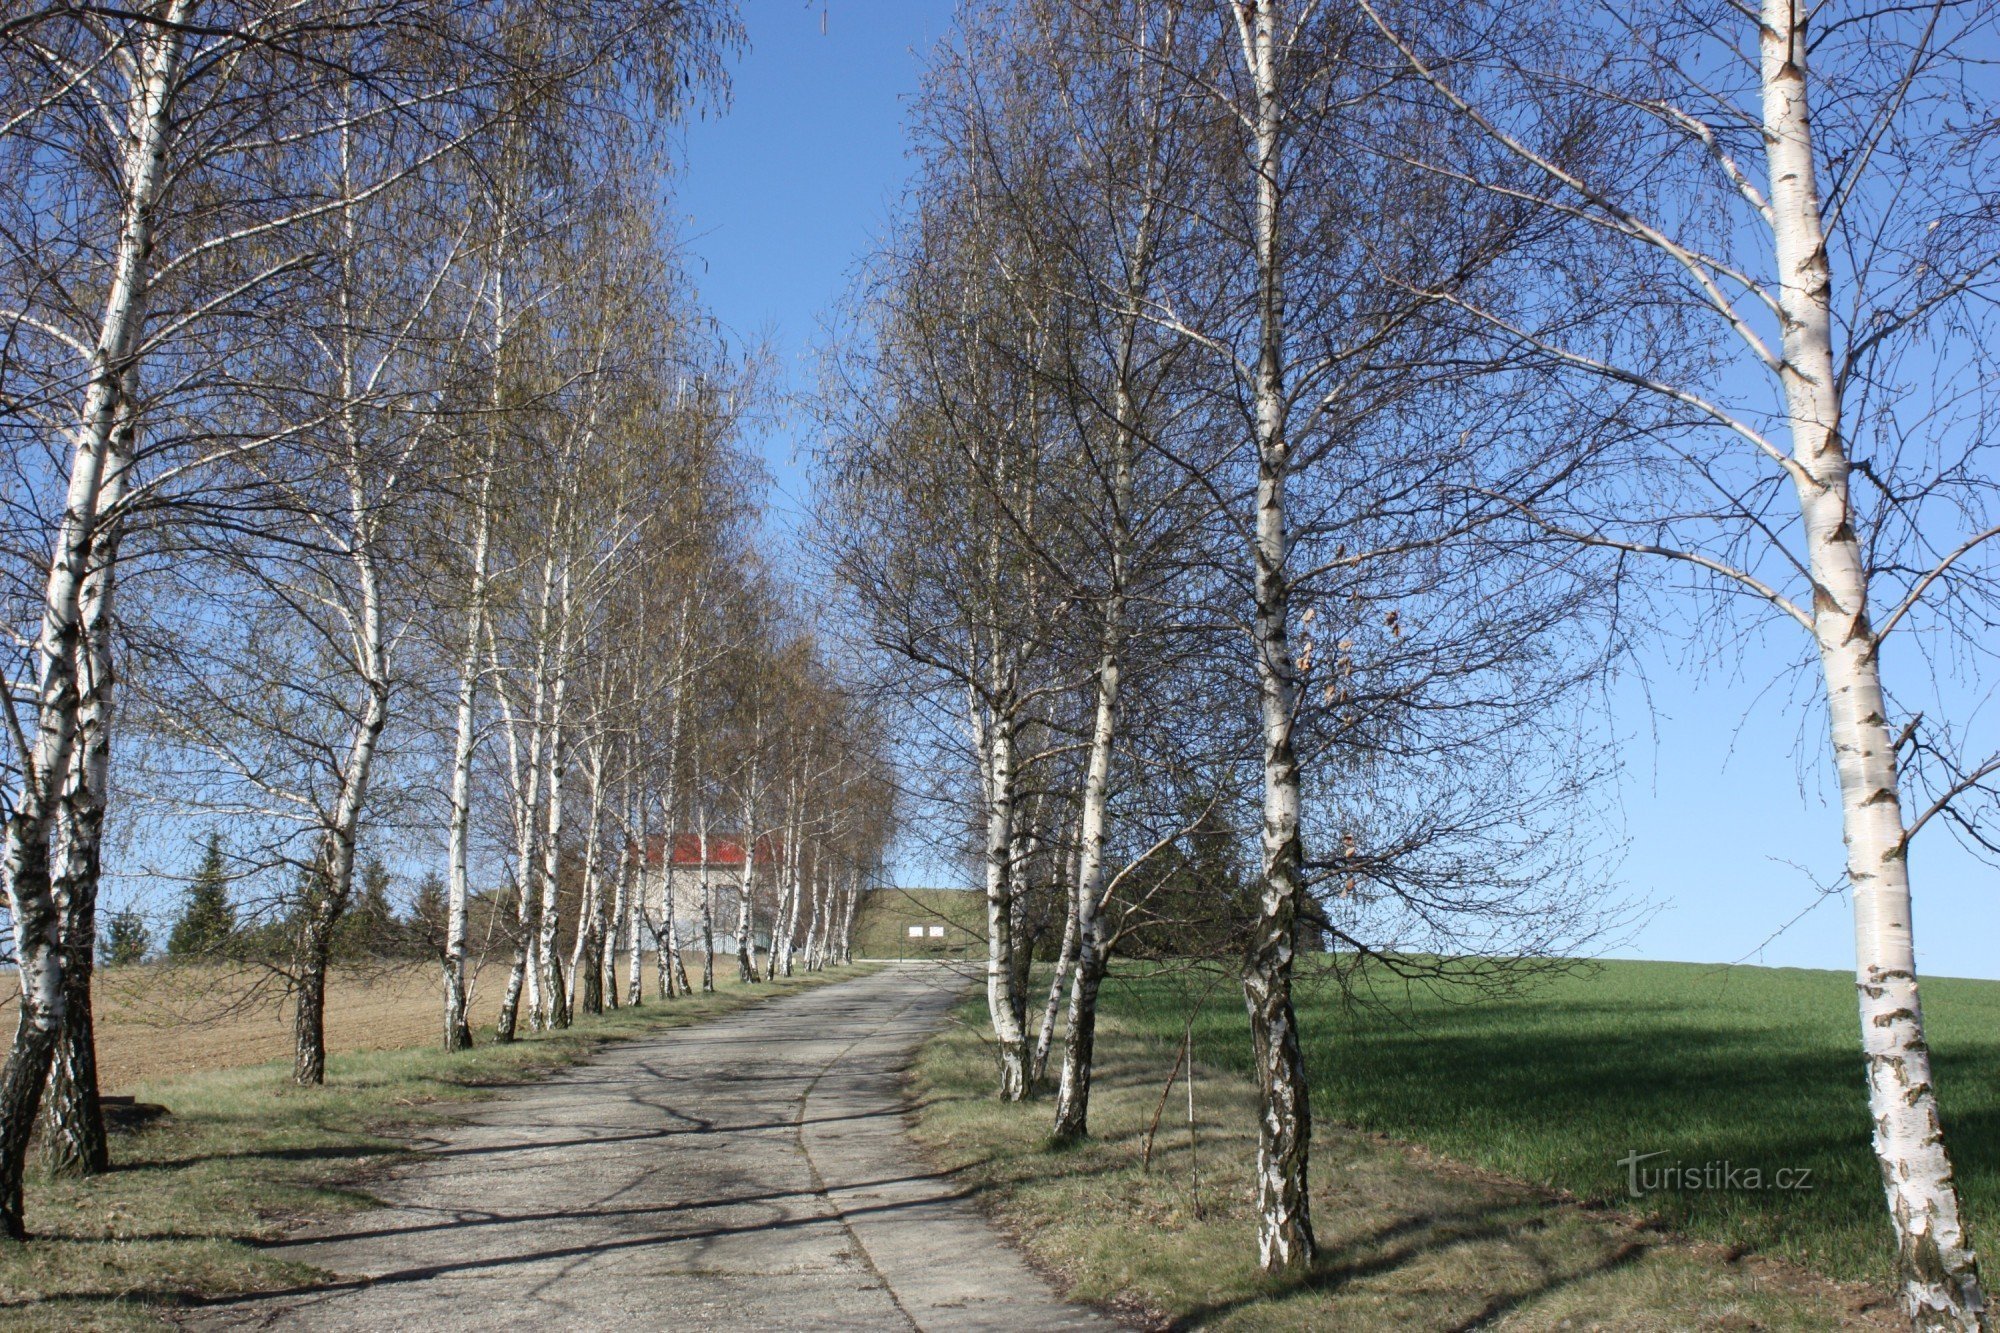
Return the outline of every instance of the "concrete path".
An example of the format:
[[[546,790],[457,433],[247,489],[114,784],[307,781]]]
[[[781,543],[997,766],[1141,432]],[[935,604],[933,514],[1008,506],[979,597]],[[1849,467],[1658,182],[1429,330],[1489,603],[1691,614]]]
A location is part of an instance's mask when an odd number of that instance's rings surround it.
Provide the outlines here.
[[[203,1329],[477,1330],[582,1328],[1036,1330],[1113,1328],[1111,1321],[1063,1302],[998,1237],[952,1180],[926,1172],[904,1134],[900,1076],[917,1044],[942,1024],[968,980],[938,964],[915,963],[761,1004],[713,1021],[612,1048],[599,1059],[480,1106],[431,1151],[374,1189],[390,1205],[301,1232],[281,1244],[285,1255],[343,1277],[336,1285],[215,1306],[186,1320]]]

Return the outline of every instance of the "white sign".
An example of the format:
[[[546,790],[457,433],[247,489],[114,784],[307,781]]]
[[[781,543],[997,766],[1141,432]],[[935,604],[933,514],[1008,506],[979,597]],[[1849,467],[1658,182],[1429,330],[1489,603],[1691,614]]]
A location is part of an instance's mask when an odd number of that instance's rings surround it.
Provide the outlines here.
[[[930,937],[935,938],[942,938],[945,934],[945,928],[940,925],[933,925],[928,928]]]
[[[913,925],[908,928],[908,936],[911,938],[922,938],[924,934],[924,927],[920,925]]]

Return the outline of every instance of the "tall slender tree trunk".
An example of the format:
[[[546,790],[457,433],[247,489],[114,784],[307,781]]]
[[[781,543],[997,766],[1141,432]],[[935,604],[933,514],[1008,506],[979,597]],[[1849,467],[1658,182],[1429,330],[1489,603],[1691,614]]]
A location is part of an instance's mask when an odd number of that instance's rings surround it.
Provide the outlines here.
[[[825,897],[831,882],[831,867],[816,867],[821,872],[813,874],[810,890],[811,911],[807,927],[804,949],[806,969],[810,972],[819,970],[823,966],[822,953],[822,921]]]
[[[364,699],[339,777],[336,800],[324,831],[302,917],[295,963],[295,1083],[311,1087],[323,1083],[325,1063],[324,1018],[328,958],[334,927],[351,894],[356,843],[375,758],[388,715],[390,685],[384,609],[376,557],[374,526],[381,518],[356,475],[350,478],[351,561],[360,592],[359,618],[356,625]],[[358,458],[358,449],[350,439],[350,458]],[[350,385],[346,401],[355,401]]]
[[[91,572],[96,588],[86,587],[84,661],[79,733],[72,755],[72,773],[62,798],[53,879],[55,905],[61,925],[63,1016],[49,1075],[43,1114],[43,1156],[52,1175],[91,1175],[109,1169],[109,1155],[98,1084],[91,988],[96,940],[96,900],[99,881],[105,794],[108,790],[111,708],[109,587],[115,554],[107,551],[107,559]]]
[[[1149,192],[1139,202],[1125,283],[1126,298],[1111,394],[1113,415],[1109,541],[1091,741],[1078,817],[1077,874],[1068,910],[1063,949],[1035,1057],[1036,1078],[1040,1077],[1053,1027],[1055,990],[1071,957],[1073,974],[1053,1132],[1058,1140],[1075,1140],[1088,1134],[1088,1107],[1093,1070],[1097,997],[1109,960],[1103,917],[1111,767],[1117,738],[1123,660],[1126,641],[1127,584],[1133,543],[1131,517],[1139,424],[1132,384],[1136,360],[1139,309],[1149,280],[1154,200]]]
[[[601,1015],[604,1007],[604,946],[605,942],[604,887],[600,857],[607,756],[605,737],[595,736],[585,747],[586,815],[578,914],[564,1005],[572,1013]],[[595,697],[605,698],[602,678]]]
[[[472,765],[477,739],[477,710],[481,644],[485,632],[487,585],[491,543],[493,475],[498,462],[498,415],[503,407],[504,361],[510,331],[505,272],[510,202],[504,190],[498,206],[494,267],[494,296],[491,346],[492,373],[487,406],[496,419],[487,424],[476,492],[472,560],[467,589],[466,632],[458,677],[448,827],[448,876],[445,942],[443,956],[443,1042],[446,1053],[469,1049],[473,1043],[468,1014],[469,863]]]
[[[1110,770],[1116,738],[1124,637],[1125,519],[1132,487],[1129,421],[1121,420],[1117,433],[1121,442],[1116,462],[1111,589],[1105,603],[1092,736],[1080,809],[1078,872],[1070,906],[1076,952],[1063,1059],[1052,1132],[1058,1141],[1073,1141],[1088,1134],[1088,1111],[1093,1065],[1097,997],[1108,962],[1103,913],[1105,844],[1107,835]],[[1120,388],[1121,416],[1130,409]]]
[[[101,521],[81,594],[77,732],[60,798],[52,889],[61,931],[63,1016],[49,1075],[42,1118],[45,1162],[53,1174],[90,1175],[108,1170],[110,1163],[98,1081],[91,988],[97,935],[96,910],[101,871],[103,829],[109,785],[116,679],[113,660],[114,598],[122,523],[116,514],[128,491],[138,423],[129,406],[136,397],[136,379],[127,375],[126,409],[113,436],[100,496]]]
[[[602,759],[588,765],[591,794],[585,832],[584,858],[578,914],[566,999],[566,1009],[588,1015],[602,1015],[604,1006],[602,949],[604,941],[603,882],[599,868],[600,800]]]
[[[712,994],[715,989],[714,979],[715,965],[713,891],[709,865],[710,852],[705,804],[697,814],[700,865],[698,870],[703,962],[701,990],[703,994]]]
[[[754,939],[754,897],[756,882],[756,848],[757,836],[755,821],[759,771],[758,761],[753,757],[743,803],[742,834],[743,867],[740,882],[737,931],[737,956],[740,982],[752,985],[759,980],[756,963]]]
[[[1079,932],[1076,894],[1072,892],[1066,905],[1064,934],[1045,1003],[1032,1058],[1030,1073],[1031,1084],[1039,1084],[1044,1080],[1065,990],[1077,957]]]
[[[1038,937],[1029,920],[1033,888],[1029,878],[1033,864],[1032,843],[1033,816],[1022,818],[1018,798],[1009,858],[1010,955],[1013,961],[1013,972],[1009,989],[1016,1024],[1022,1032],[1024,1060],[1024,1096],[1025,1092],[1027,1054],[1030,1048],[1027,1039],[1034,951]]]
[[[641,933],[646,914],[643,864],[648,837],[642,822],[638,858],[640,867],[632,888],[626,925],[628,945],[626,993],[630,1004],[637,1006],[643,1003],[643,939]],[[671,875],[671,845],[663,859],[663,881]],[[663,974],[667,970],[668,960],[664,948],[656,963]],[[671,914],[670,894],[663,890],[669,918]]]
[[[859,870],[850,871],[850,881],[843,910],[837,961],[844,965],[852,962],[852,941],[853,925],[859,898]]]
[[[781,902],[766,977],[780,973],[788,978],[793,974],[794,944],[804,869],[799,843],[801,822],[798,784],[795,776],[789,785],[781,886]]]
[[[566,711],[572,619],[570,573],[566,567],[560,576],[559,625],[551,693],[548,745],[547,806],[539,881],[540,901],[535,964],[540,987],[540,1006],[535,1013],[536,1027],[544,1029],[568,1028],[570,1020],[559,949],[560,908],[558,875],[568,753],[564,730],[568,722]]]
[[[553,558],[545,561],[537,617],[536,647],[526,728],[527,742],[524,753],[518,726],[504,690],[498,691],[508,745],[510,786],[516,826],[515,867],[515,929],[509,974],[496,1020],[495,1040],[503,1043],[515,1040],[524,996],[531,1016],[539,1007],[539,989],[532,961],[537,901],[534,873],[541,810],[540,787],[543,771],[548,672],[547,629],[554,588]],[[496,672],[500,663],[491,620],[485,629]]]
[[[1919,1329],[1973,1330],[1984,1326],[1985,1298],[1946,1148],[1925,1034],[1913,944],[1912,907],[1898,764],[1881,678],[1880,645],[1869,621],[1869,560],[1857,537],[1849,500],[1850,462],[1845,443],[1834,352],[1831,276],[1816,178],[1808,89],[1808,7],[1781,0],[1765,0],[1760,34],[1764,129],[1782,316],[1783,362],[1780,372],[1792,431],[1793,463],[1814,591],[1812,620],[1824,676],[1855,917],[1857,983],[1874,1146],[1896,1239],[1906,1312]]]
[[[739,981],[752,984],[759,982],[753,934],[755,921],[753,904],[755,883],[754,852],[746,847],[745,862],[738,901],[737,950]]]
[[[1290,543],[1285,493],[1290,465],[1286,382],[1281,194],[1283,155],[1277,38],[1279,0],[1235,0],[1255,101],[1253,116],[1256,195],[1253,217],[1259,333],[1253,395],[1258,472],[1251,554],[1253,569],[1253,634],[1263,742],[1262,883],[1243,974],[1260,1097],[1257,1191],[1260,1263],[1268,1273],[1302,1269],[1315,1253],[1308,1192],[1310,1113],[1307,1080],[1292,998],[1296,927],[1301,894],[1300,775],[1292,739],[1298,689],[1289,641]]]
[[[444,989],[443,1046],[447,1052],[461,1051],[473,1045],[468,1010],[469,861],[472,763],[477,736],[477,704],[489,544],[492,459],[488,459],[479,484],[465,638],[457,685],[448,836],[448,877],[446,935],[442,963]]]
[[[988,1015],[995,1029],[999,1067],[999,1096],[1006,1101],[1021,1101],[1027,1094],[1026,1037],[1020,1018],[1014,959],[1012,873],[1015,813],[1014,719],[996,707],[985,731],[988,749],[986,867],[988,949],[987,966]]]
[[[665,924],[665,943],[663,956],[660,962],[662,973],[668,978],[663,984],[666,994],[692,995],[692,991],[683,957],[676,914],[669,898]]]
[[[617,960],[618,944],[629,936],[636,942],[636,935],[632,930],[632,871],[630,857],[621,857],[617,869],[611,910],[601,949],[601,967],[605,1003],[614,1009],[620,1006]],[[636,989],[632,992],[633,1002],[637,1002]]]
[[[35,654],[35,730],[0,847],[15,936],[19,1007],[16,1030],[0,1080],[0,1235],[25,1238],[22,1189],[29,1140],[55,1056],[65,1014],[61,927],[51,875],[50,837],[79,724],[78,659],[82,650],[81,599],[103,509],[101,493],[114,435],[131,410],[127,399],[145,319],[158,208],[172,130],[172,106],[182,68],[186,0],[173,0],[142,37],[125,112],[121,172],[126,192],[96,345],[92,350],[71,449],[64,509],[51,550]]]

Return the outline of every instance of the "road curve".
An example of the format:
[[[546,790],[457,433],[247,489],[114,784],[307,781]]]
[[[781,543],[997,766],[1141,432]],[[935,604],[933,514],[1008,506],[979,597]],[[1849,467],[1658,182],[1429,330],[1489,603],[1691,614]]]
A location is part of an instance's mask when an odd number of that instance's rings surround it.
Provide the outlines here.
[[[374,1190],[387,1206],[300,1231],[278,1245],[286,1256],[340,1276],[334,1283],[189,1311],[184,1323],[201,1329],[357,1329],[650,1328],[992,1330],[1113,1329],[1111,1320],[1064,1302],[998,1236],[956,1184],[921,1165],[904,1131],[901,1075],[918,1043],[944,1022],[967,980],[939,964],[915,963],[777,999],[701,1024],[613,1047],[591,1062],[484,1104]]]

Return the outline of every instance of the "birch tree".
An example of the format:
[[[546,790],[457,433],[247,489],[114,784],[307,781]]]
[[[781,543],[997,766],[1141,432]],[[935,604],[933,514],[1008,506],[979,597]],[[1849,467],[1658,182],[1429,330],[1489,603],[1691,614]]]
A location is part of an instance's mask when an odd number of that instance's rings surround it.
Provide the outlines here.
[[[293,238],[340,206],[319,189],[332,135],[370,132],[393,119],[417,142],[349,197],[359,201],[468,142],[489,124],[495,68],[523,66],[505,6],[477,16],[453,6],[333,1],[276,7],[205,0],[160,0],[114,13],[60,4],[0,28],[0,83],[9,93],[0,142],[20,191],[10,197],[4,301],[12,374],[27,391],[9,398],[55,415],[34,425],[67,442],[31,485],[63,500],[51,530],[33,650],[36,697],[27,719],[9,708],[20,778],[8,804],[7,884],[25,950],[23,1018],[0,1090],[0,1231],[20,1235],[19,1166],[66,1006],[87,993],[61,977],[61,916],[80,930],[95,906],[95,822],[105,791],[72,800],[64,907],[57,912],[47,850],[62,782],[103,778],[110,749],[108,634],[99,634],[98,758],[70,763],[80,730],[84,589],[94,551],[99,605],[108,616],[119,546],[111,531],[162,493],[200,494],[213,459],[238,459],[258,443],[203,419],[239,369],[216,350],[284,311],[287,286],[322,258]],[[670,103],[688,88],[681,44],[729,38],[730,25],[705,6],[592,7],[575,5],[538,75],[548,91],[620,48],[642,94]],[[91,1120],[88,1063],[69,1059],[57,1090]],[[119,438],[163,442],[152,457],[115,458]],[[95,313],[69,296],[90,289],[106,297]],[[43,211],[38,201],[61,195],[75,206]],[[323,40],[366,33],[381,41]]]
[[[2000,266],[1990,206],[1992,96],[1979,73],[1992,15],[1979,5],[1809,8],[1776,0],[1759,6],[1650,5],[1620,16],[1529,7],[1444,21],[1363,5],[1460,140],[1484,144],[1505,167],[1470,172],[1449,152],[1402,150],[1430,172],[1471,178],[1573,228],[1569,252],[1551,251],[1543,283],[1566,283],[1584,262],[1618,277],[1603,299],[1558,325],[1538,311],[1459,299],[1515,354],[1649,402],[1664,423],[1631,452],[1602,451],[1573,487],[1522,497],[1523,511],[1551,537],[1611,554],[1665,560],[1698,587],[1795,627],[1815,673],[1839,793],[1869,1106],[1907,1311],[1921,1328],[1980,1327],[1986,1303],[1951,1169],[1923,1026],[1912,929],[1911,840],[1934,820],[1976,831],[1997,764],[1936,695],[1938,652],[1897,649],[1913,633],[1962,641],[1991,615],[1993,515],[1981,463],[1990,442],[1978,418],[1985,324]],[[1562,153],[1568,127],[1587,117],[1614,152],[1579,161]]]

